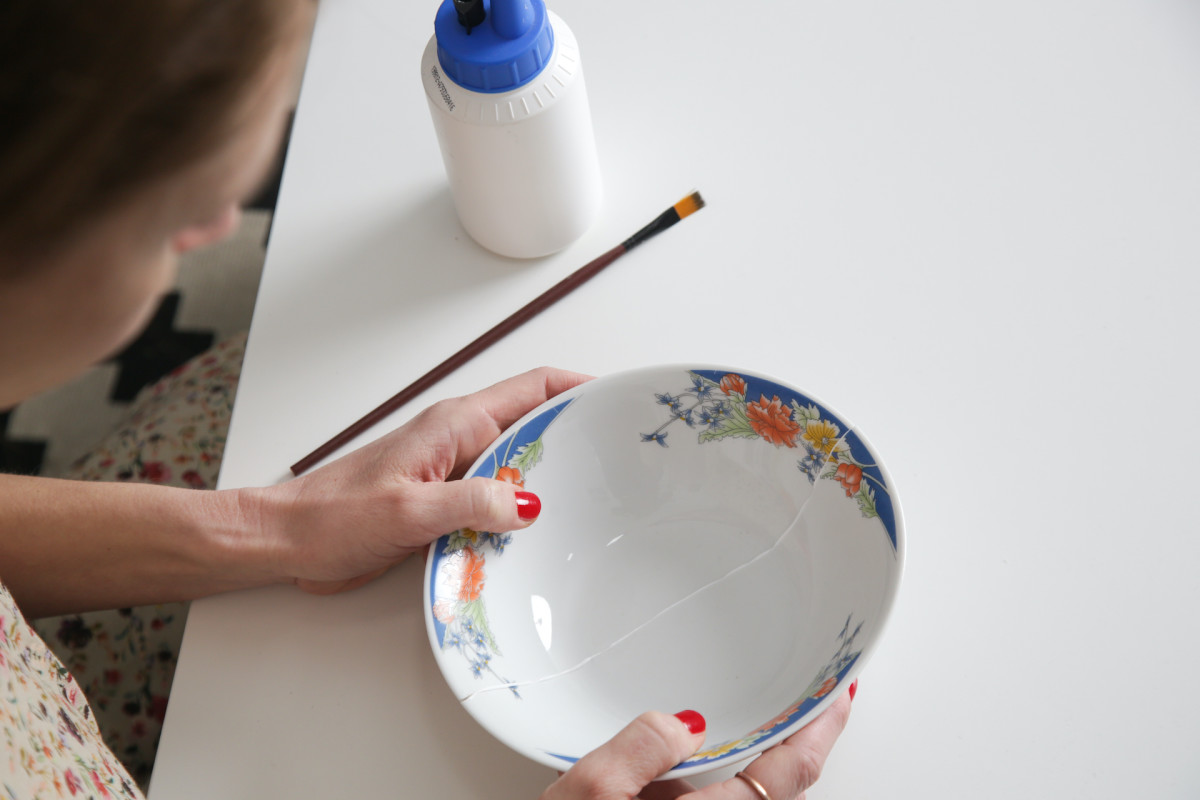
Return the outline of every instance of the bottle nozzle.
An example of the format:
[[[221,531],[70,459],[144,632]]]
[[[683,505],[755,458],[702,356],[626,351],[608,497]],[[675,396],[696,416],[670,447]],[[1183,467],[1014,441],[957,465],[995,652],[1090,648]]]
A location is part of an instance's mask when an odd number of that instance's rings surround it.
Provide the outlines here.
[[[521,38],[534,26],[536,18],[532,0],[492,0],[492,26],[498,35],[504,39],[515,40]]]
[[[453,0],[459,23],[465,27],[468,36],[472,28],[479,25],[484,21],[486,14],[483,0]]]

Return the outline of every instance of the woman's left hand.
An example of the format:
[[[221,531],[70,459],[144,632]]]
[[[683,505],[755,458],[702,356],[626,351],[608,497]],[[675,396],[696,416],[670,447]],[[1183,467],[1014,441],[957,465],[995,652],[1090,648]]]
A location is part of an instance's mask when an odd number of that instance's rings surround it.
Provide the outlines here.
[[[540,800],[762,800],[759,786],[768,800],[803,800],[805,793],[818,779],[830,752],[847,723],[857,684],[856,680],[847,691],[808,725],[779,744],[765,751],[741,770],[741,775],[698,789],[682,778],[651,782],[696,751],[703,740],[694,724],[687,727],[663,714],[647,714],[640,717],[606,743],[582,758],[543,793]],[[704,721],[694,712],[686,712],[695,720]]]
[[[542,367],[473,394],[436,403],[396,431],[307,475],[268,489],[249,490],[247,507],[257,514],[275,570],[309,593],[329,594],[361,586],[444,534],[464,527],[501,533],[526,527],[533,522],[541,503],[511,483],[483,478],[459,480],[480,453],[510,425],[546,400],[589,379],[584,375]]]

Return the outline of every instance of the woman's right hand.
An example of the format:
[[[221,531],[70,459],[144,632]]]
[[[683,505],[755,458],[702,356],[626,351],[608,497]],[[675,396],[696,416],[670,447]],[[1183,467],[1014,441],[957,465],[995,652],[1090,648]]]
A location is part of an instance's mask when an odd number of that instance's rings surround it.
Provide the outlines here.
[[[763,800],[752,784],[756,781],[767,793],[768,800],[799,800],[817,779],[831,749],[848,721],[854,686],[811,723],[775,747],[770,748],[743,769],[751,780],[734,777],[698,790],[685,780],[652,781],[696,752],[704,740],[705,721],[697,712],[685,711],[673,716],[657,712],[643,714],[600,747],[583,757],[543,793],[540,800],[738,800]]]

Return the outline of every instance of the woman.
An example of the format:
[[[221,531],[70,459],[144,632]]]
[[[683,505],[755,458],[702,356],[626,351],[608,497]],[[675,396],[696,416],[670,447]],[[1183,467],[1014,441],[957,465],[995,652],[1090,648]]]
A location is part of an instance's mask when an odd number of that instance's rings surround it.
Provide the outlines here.
[[[7,0],[0,8],[0,409],[65,380],[118,348],[137,331],[171,282],[179,253],[222,239],[236,228],[239,205],[260,183],[277,149],[312,8],[305,0]],[[543,401],[585,380],[583,376],[546,368],[514,378],[471,396],[439,403],[385,438],[301,478],[269,488],[202,492],[154,486],[0,476],[0,784],[15,797],[92,794],[139,797],[126,771],[105,747],[79,688],[27,624],[24,618],[195,598],[223,591],[283,582],[317,594],[349,590],[367,582],[446,532],[462,527],[508,531],[532,525],[540,506],[538,498],[501,481],[455,479],[506,426]],[[632,798],[657,776],[696,750],[703,738],[703,718],[694,712],[646,714],[547,788],[545,798]],[[697,797],[790,800],[809,786],[848,716],[849,698],[843,698],[822,718],[748,767],[747,776],[709,787]],[[676,781],[645,788],[642,797],[677,797],[690,789]]]

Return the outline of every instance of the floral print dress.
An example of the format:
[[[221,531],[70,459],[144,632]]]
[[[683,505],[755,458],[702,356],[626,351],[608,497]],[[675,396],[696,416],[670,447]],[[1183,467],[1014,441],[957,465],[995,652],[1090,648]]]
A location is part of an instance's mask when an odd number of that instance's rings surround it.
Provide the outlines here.
[[[141,797],[138,787],[148,785],[188,609],[185,603],[100,611],[25,622],[6,591],[0,589],[0,732],[0,798]],[[244,352],[244,333],[222,342],[139,393],[123,423],[60,477],[81,480],[140,482],[203,489],[214,489]]]
[[[66,797],[139,798],[143,797],[130,774],[105,744],[90,707],[74,678],[21,615],[7,589],[0,583],[0,737],[4,737],[0,755],[0,789],[4,797],[35,800]]]

